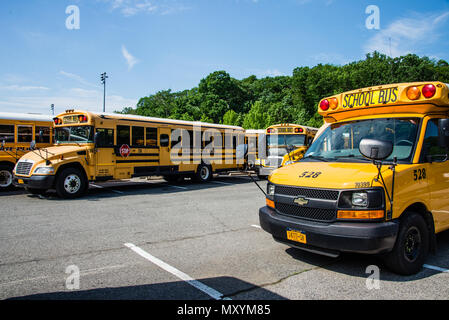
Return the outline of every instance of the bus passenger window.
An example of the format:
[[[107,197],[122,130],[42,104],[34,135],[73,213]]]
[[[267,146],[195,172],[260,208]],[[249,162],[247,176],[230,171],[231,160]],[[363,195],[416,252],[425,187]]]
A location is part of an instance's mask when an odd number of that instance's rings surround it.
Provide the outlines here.
[[[1,144],[4,140],[5,143],[14,143],[14,125],[0,125],[0,142]]]
[[[113,147],[114,145],[114,129],[98,128],[97,127],[96,132],[100,134],[98,136],[97,147]]]
[[[438,145],[438,130],[437,119],[433,119],[428,121],[425,136],[423,142],[422,150],[421,155],[421,162],[442,161],[446,158],[446,150]]]
[[[36,143],[50,143],[50,128],[48,127],[36,127],[35,130],[35,139]]]
[[[146,146],[157,146],[157,128],[153,128],[147,127],[146,130]]]
[[[144,136],[144,127],[134,127],[133,125],[132,130],[132,145],[135,146],[144,146],[145,139]]]
[[[32,132],[32,126],[18,126],[18,142],[31,142],[33,137]]]
[[[160,137],[160,146],[163,147],[168,147],[169,145],[169,135],[165,134],[161,134]]]
[[[117,126],[117,145],[120,146],[125,145],[123,144],[130,145],[130,127],[128,126]]]

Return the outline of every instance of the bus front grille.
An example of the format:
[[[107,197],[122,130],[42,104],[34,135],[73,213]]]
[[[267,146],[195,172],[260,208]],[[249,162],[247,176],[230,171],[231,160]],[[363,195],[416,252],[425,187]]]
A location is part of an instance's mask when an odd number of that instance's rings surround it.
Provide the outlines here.
[[[277,202],[275,205],[276,210],[281,214],[294,217],[299,218],[317,221],[328,222],[335,220],[337,211],[334,209],[310,208],[311,207],[301,207],[297,205],[293,205],[282,203]]]
[[[337,200],[339,196],[339,191],[335,190],[318,189],[308,188],[295,187],[281,186],[275,186],[275,193],[277,194],[291,196],[302,196],[308,198],[320,199],[327,200]]]
[[[31,162],[19,161],[16,168],[16,174],[28,176],[30,173],[33,163]]]

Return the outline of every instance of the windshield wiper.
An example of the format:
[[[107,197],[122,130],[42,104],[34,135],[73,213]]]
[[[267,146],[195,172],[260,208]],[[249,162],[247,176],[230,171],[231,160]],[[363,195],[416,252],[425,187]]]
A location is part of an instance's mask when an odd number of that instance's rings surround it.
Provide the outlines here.
[[[325,162],[328,162],[333,159],[326,158],[322,156],[309,155],[309,156],[304,157],[301,159],[313,159]]]
[[[355,159],[365,161],[371,161],[371,160],[364,158],[354,156],[356,155],[350,154],[352,155],[341,156],[337,156],[333,159]]]

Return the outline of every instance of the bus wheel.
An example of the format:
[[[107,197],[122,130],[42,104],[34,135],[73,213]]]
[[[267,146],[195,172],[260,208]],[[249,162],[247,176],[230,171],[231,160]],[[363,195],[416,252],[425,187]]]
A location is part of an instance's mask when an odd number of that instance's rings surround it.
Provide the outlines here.
[[[420,271],[425,261],[429,251],[429,233],[426,222],[422,216],[416,213],[411,213],[401,221],[399,231],[394,248],[384,258],[386,264],[390,269],[399,274],[406,275],[410,275],[415,274]]]
[[[87,183],[86,179],[83,173],[79,169],[75,168],[66,168],[59,174],[56,183],[56,190],[59,197],[64,198],[75,198],[80,196],[86,191]]]
[[[212,169],[210,165],[207,165],[203,163],[202,163],[198,166],[197,171],[195,176],[195,180],[202,182],[206,182],[211,180],[212,178]]]
[[[13,177],[12,173],[13,169],[13,166],[7,165],[0,165],[0,190],[8,190],[12,188]]]

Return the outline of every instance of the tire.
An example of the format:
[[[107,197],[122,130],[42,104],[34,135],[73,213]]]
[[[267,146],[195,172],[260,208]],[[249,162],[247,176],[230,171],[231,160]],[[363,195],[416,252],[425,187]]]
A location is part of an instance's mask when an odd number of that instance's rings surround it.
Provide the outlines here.
[[[66,199],[71,199],[79,197],[84,194],[88,187],[87,180],[83,172],[76,168],[65,168],[58,174],[56,184],[56,190],[59,197]]]
[[[46,193],[48,191],[45,189],[36,189],[25,187],[25,190],[29,193],[33,194],[34,195],[42,195]]]
[[[412,275],[417,273],[421,270],[429,252],[429,247],[430,239],[429,230],[424,218],[419,214],[412,212],[405,217],[400,223],[399,231],[394,248],[391,252],[387,253],[384,257],[385,264],[393,271],[402,275]]]
[[[6,164],[2,164],[1,166],[0,164],[0,191],[12,190],[13,186],[13,177],[12,172],[14,167],[15,166]]]
[[[206,182],[211,180],[213,174],[211,166],[203,163],[202,163],[198,166],[197,171],[194,177],[195,180],[201,182]]]

